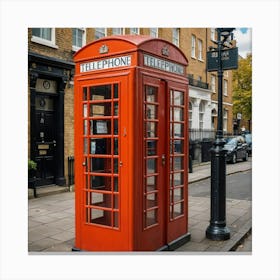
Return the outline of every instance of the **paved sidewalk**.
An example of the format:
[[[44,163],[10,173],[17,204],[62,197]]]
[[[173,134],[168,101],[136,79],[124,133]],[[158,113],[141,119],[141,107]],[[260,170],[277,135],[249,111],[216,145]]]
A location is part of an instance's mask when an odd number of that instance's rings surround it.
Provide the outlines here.
[[[43,196],[40,197],[40,188],[38,191],[38,198],[34,199],[29,199],[28,228],[28,252],[71,252],[74,242],[75,233],[74,216],[74,192],[66,192],[58,194]],[[191,235],[191,240],[176,250],[176,252],[228,252],[236,249],[242,240],[251,229],[252,225],[252,201],[242,200],[227,199],[226,207],[227,219],[227,225],[231,232],[231,238],[226,241],[216,241],[208,240],[205,236],[205,230],[209,224],[210,214],[210,197],[195,197],[189,196],[189,231]],[[193,168],[193,173],[189,173],[189,183],[196,182],[210,177],[210,164],[204,164]],[[227,174],[231,174],[251,169],[251,159],[247,162],[227,165]]]

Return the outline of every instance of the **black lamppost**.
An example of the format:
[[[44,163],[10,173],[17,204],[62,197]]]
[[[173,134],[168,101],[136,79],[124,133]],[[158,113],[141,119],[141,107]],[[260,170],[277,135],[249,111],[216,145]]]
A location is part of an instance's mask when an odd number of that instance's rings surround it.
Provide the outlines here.
[[[227,60],[224,49],[229,47],[224,45],[225,44],[231,35],[234,28],[217,28],[218,40],[216,42],[218,46],[216,50],[218,62],[217,68],[218,76],[218,119],[216,137],[214,144],[210,151],[211,153],[211,215],[210,224],[206,230],[206,237],[213,240],[226,240],[230,238],[230,231],[226,225],[226,152],[224,148],[225,141],[223,137],[223,69],[224,71],[223,60]]]

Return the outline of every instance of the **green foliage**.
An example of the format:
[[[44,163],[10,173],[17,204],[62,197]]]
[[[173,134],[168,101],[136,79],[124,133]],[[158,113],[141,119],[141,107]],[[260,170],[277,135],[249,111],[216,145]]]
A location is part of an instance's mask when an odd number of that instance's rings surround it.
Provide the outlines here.
[[[238,113],[242,113],[242,119],[248,119],[246,120],[252,119],[252,55],[250,54],[244,59],[240,59],[239,62],[238,69],[233,71],[233,112],[235,116]]]
[[[28,170],[36,170],[37,168],[37,163],[32,160],[29,159],[28,162]]]

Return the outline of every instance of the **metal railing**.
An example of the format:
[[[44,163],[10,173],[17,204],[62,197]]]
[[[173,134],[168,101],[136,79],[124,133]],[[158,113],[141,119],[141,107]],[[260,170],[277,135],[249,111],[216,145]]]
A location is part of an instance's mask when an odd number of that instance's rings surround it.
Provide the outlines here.
[[[197,80],[189,76],[188,78],[189,80],[189,84],[193,86],[205,89],[208,89],[209,88],[209,84],[201,81],[199,80]]]
[[[74,156],[69,156],[68,159],[68,187],[70,188],[71,185],[74,185],[75,181],[74,170]]]

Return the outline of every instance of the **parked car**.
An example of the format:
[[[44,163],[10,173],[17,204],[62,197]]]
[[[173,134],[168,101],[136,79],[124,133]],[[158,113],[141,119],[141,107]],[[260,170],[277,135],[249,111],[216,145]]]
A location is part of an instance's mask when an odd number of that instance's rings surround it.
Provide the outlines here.
[[[227,152],[226,156],[226,160],[227,162],[236,163],[238,159],[239,160],[242,159],[243,161],[247,161],[248,159],[248,152],[247,150],[248,146],[245,140],[242,136],[238,136],[236,137],[228,138],[226,143],[224,146],[224,148]]]
[[[252,155],[252,134],[248,133],[249,134],[244,134],[243,137],[244,137],[248,147],[247,146],[248,154],[251,155]]]

